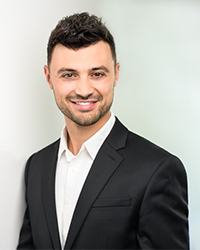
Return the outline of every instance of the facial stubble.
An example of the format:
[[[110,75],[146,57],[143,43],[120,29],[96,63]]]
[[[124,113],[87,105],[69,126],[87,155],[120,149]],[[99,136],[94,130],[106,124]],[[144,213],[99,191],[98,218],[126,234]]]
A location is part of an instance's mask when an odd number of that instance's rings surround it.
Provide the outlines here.
[[[75,123],[80,126],[90,126],[96,123],[103,117],[108,113],[112,105],[114,97],[114,88],[113,86],[112,91],[111,99],[108,103],[106,102],[102,105],[99,106],[95,113],[91,110],[81,110],[77,111],[81,114],[77,115],[71,110],[67,104],[68,103],[72,102],[72,100],[77,98],[78,97],[74,96],[68,96],[65,100],[64,102],[59,100],[54,91],[54,95],[56,103],[61,112],[69,119]],[[90,99],[94,99],[100,102],[104,99],[103,98],[99,93],[98,96],[90,96]],[[83,97],[82,96],[82,100],[87,101],[87,99]],[[80,96],[79,95],[78,99],[80,100]]]

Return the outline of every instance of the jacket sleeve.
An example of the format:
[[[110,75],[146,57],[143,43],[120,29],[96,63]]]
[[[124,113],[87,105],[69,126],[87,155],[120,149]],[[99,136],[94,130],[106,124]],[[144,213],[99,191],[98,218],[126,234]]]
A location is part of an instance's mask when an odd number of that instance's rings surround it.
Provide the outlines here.
[[[185,170],[179,159],[171,155],[170,157],[160,164],[160,165],[154,173],[149,182],[143,200],[140,211],[139,217],[138,232],[137,236],[140,249],[189,249],[188,219],[188,208],[187,185],[187,180]]]
[[[22,226],[19,237],[19,241],[18,243],[17,250],[24,249],[28,250],[31,249],[35,249],[34,246],[32,237],[31,224],[29,215],[28,200],[27,195],[28,197],[27,190],[28,178],[29,166],[31,159],[30,157],[29,160],[27,162],[25,172],[25,176],[26,194],[26,205],[27,205]]]

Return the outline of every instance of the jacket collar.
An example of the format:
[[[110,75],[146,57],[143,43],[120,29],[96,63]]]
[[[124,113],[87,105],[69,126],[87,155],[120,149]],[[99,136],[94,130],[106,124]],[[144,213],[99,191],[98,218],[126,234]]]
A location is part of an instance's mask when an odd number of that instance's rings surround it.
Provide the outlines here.
[[[117,151],[125,146],[128,134],[128,130],[123,126],[117,118],[116,119],[115,123],[110,133],[104,142],[99,151],[94,161],[85,183],[82,190],[76,206],[70,227],[68,237],[65,245],[65,249],[70,249],[73,245],[84,222],[93,204],[97,198],[99,194],[115,171],[123,160],[123,158]],[[55,198],[55,177],[59,145],[61,140],[59,140],[51,145],[48,150],[43,161],[42,193],[44,206],[47,222],[51,237],[54,249],[61,249],[58,227],[56,211]]]
[[[104,187],[112,175],[116,170],[120,164],[123,160],[123,157],[116,151],[124,147],[125,147],[126,141],[128,134],[128,130],[120,123],[117,118],[114,126],[107,138],[100,149],[94,161],[85,183],[82,190],[76,206],[70,227],[68,237],[65,245],[65,249],[71,249],[86,218],[93,204]]]
[[[60,139],[53,144],[50,146],[44,157],[42,166],[43,170],[42,181],[42,191],[43,203],[47,222],[51,237],[52,243],[54,249],[61,249],[57,219],[56,211],[55,198],[55,176],[57,161],[58,151]]]

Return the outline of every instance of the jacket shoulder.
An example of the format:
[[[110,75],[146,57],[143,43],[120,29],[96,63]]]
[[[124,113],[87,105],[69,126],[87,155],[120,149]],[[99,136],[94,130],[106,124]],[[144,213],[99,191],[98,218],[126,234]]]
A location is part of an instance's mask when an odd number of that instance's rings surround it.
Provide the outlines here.
[[[115,147],[124,159],[128,160],[130,162],[138,163],[138,165],[147,166],[145,167],[152,168],[149,166],[158,166],[164,161],[168,159],[172,159],[178,162],[181,162],[179,158],[170,152],[151,141],[131,131],[125,126],[117,119],[114,127],[112,131],[112,136],[109,138],[113,140],[111,141],[118,141],[118,146],[120,141],[120,146],[116,147],[116,143],[115,142]]]
[[[115,125],[112,130],[109,138],[110,144],[114,145],[115,149],[123,149],[123,148],[129,151],[136,152],[139,154],[148,155],[155,154],[159,154],[168,156],[172,156],[172,154],[163,148],[154,143],[147,139],[131,131],[125,126],[116,118],[116,122]]]
[[[57,140],[50,144],[37,151],[30,156],[30,158],[39,156],[44,155],[48,153],[53,150],[53,151],[57,151],[59,147],[60,139]]]
[[[25,171],[25,180],[31,168],[33,172],[42,170],[43,167],[48,165],[48,166],[52,164],[50,163],[56,163],[57,159],[57,156],[59,147],[60,139],[59,139],[54,142],[41,149],[30,156],[26,164]]]
[[[131,146],[135,149],[133,150],[141,151],[144,153],[150,152],[153,153],[160,154],[168,156],[172,156],[172,153],[171,153],[165,149],[153,142],[139,135],[134,133],[134,132],[129,131],[128,133],[127,140],[127,146]]]

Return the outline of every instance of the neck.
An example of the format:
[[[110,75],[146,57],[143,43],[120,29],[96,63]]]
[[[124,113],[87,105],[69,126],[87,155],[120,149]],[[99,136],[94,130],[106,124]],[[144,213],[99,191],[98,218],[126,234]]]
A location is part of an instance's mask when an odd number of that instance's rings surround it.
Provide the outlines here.
[[[81,126],[75,123],[69,119],[70,118],[65,117],[66,127],[67,127],[68,139],[68,149],[75,155],[77,155],[81,148],[84,142],[88,140],[90,138],[96,133],[103,127],[110,117],[111,113],[109,112],[97,122],[95,124],[88,126]]]

